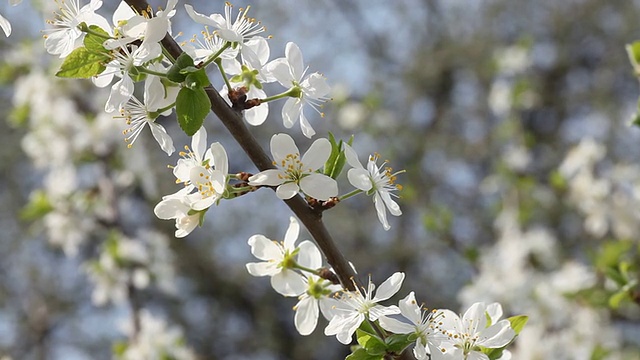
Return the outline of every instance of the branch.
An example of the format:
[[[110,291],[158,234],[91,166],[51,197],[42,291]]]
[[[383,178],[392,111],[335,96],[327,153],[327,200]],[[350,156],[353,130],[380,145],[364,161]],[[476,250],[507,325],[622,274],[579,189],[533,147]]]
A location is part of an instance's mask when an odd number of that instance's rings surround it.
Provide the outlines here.
[[[299,195],[291,199],[284,201],[305,226],[322,251],[339,278],[343,288],[354,291],[356,285],[361,286],[346,258],[342,255],[322,221],[322,212],[311,208],[302,197]],[[205,89],[211,103],[211,109],[242,148],[249,158],[260,171],[274,168],[272,161],[250,132],[244,122],[242,114],[232,109],[224,100],[215,88],[210,86]],[[184,51],[168,33],[162,41],[164,47],[175,59]],[[145,0],[125,0],[128,4],[140,13],[150,7]]]

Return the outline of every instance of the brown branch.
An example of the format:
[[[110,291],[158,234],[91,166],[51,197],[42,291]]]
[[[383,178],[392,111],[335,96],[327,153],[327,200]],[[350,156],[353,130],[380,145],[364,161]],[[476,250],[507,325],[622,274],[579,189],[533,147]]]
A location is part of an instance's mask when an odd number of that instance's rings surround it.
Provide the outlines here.
[[[341,253],[326,228],[322,220],[322,212],[309,207],[305,200],[299,195],[291,199],[284,201],[305,226],[314,239],[341,281],[343,287],[349,290],[355,290],[356,284],[360,285],[353,270],[346,259]],[[234,111],[213,87],[209,86],[205,90],[211,102],[211,109],[246,153],[249,158],[260,171],[274,168],[272,161],[250,132],[245,124],[241,112]],[[164,48],[176,59],[183,51],[172,37],[168,35],[161,41]],[[139,12],[148,8],[148,3],[143,0],[126,0],[127,3]]]

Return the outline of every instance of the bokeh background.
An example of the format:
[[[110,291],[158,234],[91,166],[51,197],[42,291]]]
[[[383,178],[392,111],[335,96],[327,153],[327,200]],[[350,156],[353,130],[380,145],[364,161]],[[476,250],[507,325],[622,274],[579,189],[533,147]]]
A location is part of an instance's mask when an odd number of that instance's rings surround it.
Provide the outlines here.
[[[325,214],[325,221],[345,256],[353,262],[363,280],[370,274],[377,284],[396,271],[407,272],[406,282],[394,302],[413,290],[426,307],[460,310],[476,301],[501,302],[507,315],[527,314],[531,320],[512,349],[513,359],[640,359],[640,313],[638,305],[622,304],[618,309],[608,309],[606,298],[612,287],[602,274],[602,252],[609,248],[637,246],[640,227],[640,128],[630,126],[640,91],[624,46],[640,37],[640,1],[596,0],[547,1],[503,0],[479,1],[433,0],[364,1],[344,0],[301,1],[281,0],[251,2],[250,15],[266,25],[273,58],[282,57],[287,41],[298,43],[311,70],[324,73],[334,89],[323,118],[310,116],[319,136],[330,131],[343,140],[355,134],[354,148],[362,155],[378,152],[396,170],[407,169],[399,178],[402,217],[391,219],[392,230],[383,231],[369,198],[353,198]],[[177,153],[168,159],[146,130],[130,150],[122,137],[123,121],[101,112],[109,92],[88,82],[53,78],[60,61],[43,51],[41,33],[56,4],[36,0],[13,7],[1,3],[0,12],[12,21],[15,34],[0,40],[0,230],[0,354],[16,359],[109,359],[127,337],[126,324],[132,312],[143,308],[183,335],[185,342],[200,359],[340,359],[349,349],[323,334],[324,320],[313,335],[301,337],[293,326],[294,299],[284,299],[274,292],[265,278],[251,278],[244,265],[253,260],[246,240],[256,232],[278,240],[283,237],[291,213],[270,191],[262,190],[210,209],[203,226],[184,239],[173,238],[173,222],[157,220],[151,211],[162,196],[178,190],[168,165],[179,159]],[[181,1],[172,23],[183,42],[201,30],[185,15],[184,2],[205,14],[223,12],[223,1]],[[221,141],[231,157],[231,171],[256,171],[212,114],[206,121],[210,141]],[[276,102],[265,125],[251,130],[266,147],[273,132],[290,132],[303,150],[310,144],[297,127],[284,129]],[[138,286],[129,298],[110,276],[127,276],[146,268],[149,286]],[[106,257],[115,242],[137,265],[124,271]],[[190,143],[171,117],[161,121],[179,148]],[[118,4],[107,0],[100,12],[108,15]],[[212,82],[221,89],[221,79],[213,72]],[[345,178],[340,179],[344,194],[350,190]],[[166,5],[152,0],[153,8]]]

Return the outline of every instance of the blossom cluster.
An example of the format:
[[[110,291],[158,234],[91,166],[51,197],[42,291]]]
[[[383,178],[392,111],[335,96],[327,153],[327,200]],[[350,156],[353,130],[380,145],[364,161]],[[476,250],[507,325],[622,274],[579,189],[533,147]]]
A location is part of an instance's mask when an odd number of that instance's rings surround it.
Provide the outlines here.
[[[308,335],[316,329],[320,312],[329,321],[323,333],[328,336],[336,336],[337,340],[346,345],[350,344],[355,333],[371,324],[392,333],[406,335],[404,347],[414,344],[413,352],[417,359],[490,359],[486,354],[491,349],[504,349],[514,338],[516,334],[510,319],[501,319],[503,312],[500,304],[474,303],[461,317],[453,311],[445,309],[436,309],[429,311],[418,306],[413,290],[396,305],[384,306],[379,303],[389,299],[399,292],[406,274],[399,272],[395,273],[376,288],[370,278],[366,288],[357,288],[353,292],[331,282],[336,276],[322,264],[321,253],[311,241],[305,240],[296,245],[300,229],[298,221],[292,216],[282,243],[258,234],[250,237],[248,241],[253,255],[263,261],[245,265],[252,276],[269,276],[274,290],[285,297],[299,297],[295,307],[294,325],[301,335]],[[365,351],[369,351],[360,339],[363,335],[359,332],[358,341]],[[508,359],[506,350],[500,359]],[[367,336],[376,336],[367,332]]]
[[[243,114],[243,119],[251,126],[263,125],[269,114],[269,102],[285,99],[281,113],[283,126],[289,130],[298,122],[302,133],[308,140],[317,135],[307,115],[312,111],[323,117],[321,109],[331,90],[324,76],[317,72],[309,73],[299,47],[291,42],[286,44],[283,57],[272,59],[268,39],[262,36],[266,29],[248,14],[249,8],[239,10],[234,17],[234,7],[227,2],[223,14],[200,14],[190,4],[183,7],[189,17],[203,27],[202,34],[180,44],[182,53],[176,57],[167,51],[162,42],[173,35],[171,20],[177,11],[178,0],[168,0],[163,10],[136,12],[123,0],[109,20],[97,12],[102,6],[102,0],[92,0],[82,7],[78,0],[61,3],[45,35],[44,45],[47,52],[63,60],[57,76],[72,78],[90,78],[95,86],[108,89],[109,94],[103,105],[104,112],[124,120],[122,132],[130,149],[147,127],[164,153],[171,156],[176,150],[172,136],[160,122],[175,112],[178,125],[191,139],[191,145],[178,152],[180,157],[171,169],[181,189],[165,197],[153,208],[157,218],[175,221],[175,237],[185,237],[203,222],[207,210],[225,200],[231,200],[263,187],[273,188],[278,199],[287,200],[303,194],[311,209],[323,211],[355,195],[363,193],[372,197],[378,219],[385,231],[391,229],[387,215],[399,216],[403,213],[394,198],[402,187],[396,183],[397,174],[375,153],[363,164],[350,142],[336,141],[331,133],[328,138],[316,138],[303,155],[290,134],[276,133],[270,139],[272,164],[254,174],[245,172],[231,173],[228,153],[220,142],[209,142],[204,120],[211,106],[208,66],[215,65],[225,85],[219,92],[227,97],[230,106]],[[246,265],[251,276],[270,276],[272,287],[285,297],[299,297],[295,308],[294,324],[300,334],[308,335],[317,328],[320,312],[329,321],[323,333],[349,345],[355,333],[361,347],[356,350],[380,358],[387,354],[399,354],[412,344],[415,356],[420,359],[506,359],[509,353],[503,349],[509,345],[526,321],[525,317],[503,318],[500,304],[475,303],[461,316],[447,309],[426,310],[418,307],[413,290],[396,305],[381,305],[399,292],[406,275],[397,271],[377,288],[371,281],[362,289],[354,278],[353,287],[340,284],[332,270],[322,264],[322,254],[312,241],[306,240],[296,245],[301,226],[293,216],[283,241],[278,243],[258,234],[249,238],[252,254],[262,261]],[[165,250],[167,245],[162,237],[140,231],[134,239],[115,232],[103,243],[98,258],[86,266],[89,277],[96,285],[93,295],[95,304],[124,302],[133,292],[145,289],[153,281],[167,292],[173,291],[173,276]],[[193,355],[180,347],[182,333],[167,328],[162,322],[133,306],[136,326],[130,330],[132,341],[115,355],[124,359],[166,357],[190,359]],[[355,189],[341,196],[337,179],[345,165],[349,166],[346,179]],[[285,90],[269,97],[263,87],[269,83],[280,84]],[[66,253],[75,253],[83,237],[78,235],[78,241],[67,242]],[[11,32],[7,21],[0,17],[0,24],[7,35]],[[136,82],[144,89],[141,99],[135,94]],[[390,334],[400,336],[394,341],[388,341]],[[100,220],[86,225],[95,228]],[[114,224],[116,215],[107,218]],[[111,185],[110,195],[116,192]]]

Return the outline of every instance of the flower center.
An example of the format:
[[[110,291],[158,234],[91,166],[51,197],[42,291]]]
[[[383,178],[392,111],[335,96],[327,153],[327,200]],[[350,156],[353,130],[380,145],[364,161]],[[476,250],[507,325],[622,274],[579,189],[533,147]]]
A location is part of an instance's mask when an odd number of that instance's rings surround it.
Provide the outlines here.
[[[296,153],[297,154],[290,154],[286,155],[279,165],[284,171],[286,175],[279,175],[279,178],[289,180],[297,183],[304,177],[305,173],[304,168],[303,170],[304,165],[299,158],[300,158],[300,155]],[[312,169],[309,169],[305,172],[312,172]]]

